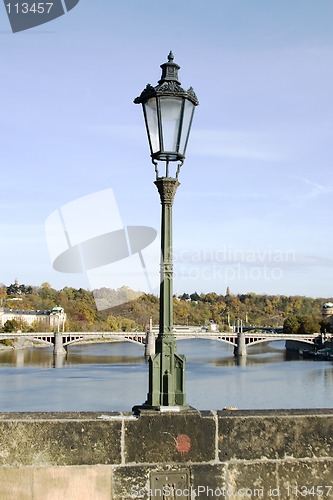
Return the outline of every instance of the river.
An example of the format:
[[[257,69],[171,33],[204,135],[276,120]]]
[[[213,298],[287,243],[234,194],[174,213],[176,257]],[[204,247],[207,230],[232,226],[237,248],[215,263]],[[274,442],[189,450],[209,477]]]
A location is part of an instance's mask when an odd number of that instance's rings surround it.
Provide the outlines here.
[[[0,351],[0,412],[28,411],[130,411],[133,405],[143,403],[146,397],[148,368],[143,355],[143,347],[132,343],[131,342],[77,345],[70,346],[66,358],[59,357],[55,362],[52,349],[28,349]],[[331,408],[333,404],[333,362],[296,359],[288,359],[283,342],[274,342],[249,347],[247,358],[234,359],[232,347],[220,342],[201,339],[177,341],[177,352],[186,355],[186,392],[188,404],[197,409],[221,409],[232,406],[241,409]]]

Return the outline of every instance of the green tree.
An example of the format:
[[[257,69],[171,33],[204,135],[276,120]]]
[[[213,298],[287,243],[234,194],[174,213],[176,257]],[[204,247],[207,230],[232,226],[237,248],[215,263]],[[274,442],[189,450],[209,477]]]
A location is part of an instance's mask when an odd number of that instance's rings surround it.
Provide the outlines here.
[[[195,292],[191,294],[190,297],[191,301],[193,302],[197,302],[201,300],[199,294],[196,292]]]
[[[318,333],[320,332],[320,319],[317,317],[313,315],[305,315],[300,318],[300,326],[298,332],[299,333],[305,334]]]
[[[11,320],[7,320],[5,323],[3,328],[4,332],[9,333],[16,332],[19,328],[20,330],[20,322],[15,319]]]
[[[298,318],[294,315],[290,316],[288,316],[285,320],[283,325],[283,329],[284,333],[292,335],[297,334],[299,330],[300,326],[300,322]]]
[[[320,332],[323,333],[328,333],[332,332],[332,327],[330,321],[327,319],[322,319],[320,323]]]

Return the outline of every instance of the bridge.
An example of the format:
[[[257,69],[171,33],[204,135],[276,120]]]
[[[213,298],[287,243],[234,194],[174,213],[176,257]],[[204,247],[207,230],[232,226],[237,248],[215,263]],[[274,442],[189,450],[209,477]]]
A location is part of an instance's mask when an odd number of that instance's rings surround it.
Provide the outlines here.
[[[148,332],[47,332],[24,332],[0,333],[0,340],[21,338],[32,341],[38,341],[46,346],[54,346],[54,354],[62,354],[66,351],[68,346],[76,343],[89,342],[112,342],[116,341],[121,342],[132,342],[145,346],[146,354],[150,355],[154,354],[155,339],[158,333],[158,329],[154,328]],[[247,347],[261,343],[265,343],[282,340],[283,341],[291,340],[297,342],[305,343],[313,346],[322,344],[322,337],[320,333],[306,334],[294,334],[294,335],[279,333],[279,329],[264,327],[262,328],[254,327],[246,332],[214,332],[196,327],[176,327],[173,333],[177,340],[198,338],[207,339],[223,342],[233,346],[235,354],[240,355],[245,355]]]
[[[22,332],[0,333],[0,340],[13,339],[23,339],[33,341],[37,341],[46,346],[53,346],[55,355],[64,353],[69,345],[82,342],[96,342],[100,340],[101,342],[114,341],[118,341],[122,342],[126,341],[133,342],[137,344],[146,345],[147,333],[143,332],[126,332],[120,331],[122,332]]]

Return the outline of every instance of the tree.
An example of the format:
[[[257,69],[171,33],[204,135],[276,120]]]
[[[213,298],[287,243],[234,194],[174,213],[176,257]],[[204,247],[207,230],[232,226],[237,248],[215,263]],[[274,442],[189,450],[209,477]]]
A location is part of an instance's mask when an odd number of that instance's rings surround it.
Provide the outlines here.
[[[328,333],[332,332],[332,328],[331,323],[328,319],[324,318],[320,323],[320,332],[323,333]]]
[[[20,329],[20,322],[15,319],[11,320],[7,320],[5,323],[3,328],[4,332],[8,333],[15,332],[19,329]]]
[[[288,316],[285,320],[283,325],[283,329],[284,333],[292,335],[297,334],[300,327],[300,322],[298,318],[294,315],[290,316]]]
[[[121,331],[125,332],[129,332],[135,330],[136,328],[136,324],[134,321],[127,318],[122,318],[120,322],[120,327]]]
[[[111,315],[110,314],[107,318],[106,323],[108,330],[108,331],[115,332],[120,330],[119,318],[115,316]]]
[[[316,333],[320,332],[320,320],[316,317],[313,315],[305,315],[300,318],[300,326],[298,332],[298,333],[307,334]]]
[[[191,293],[190,298],[192,302],[196,302],[200,301],[200,297],[198,293],[196,292],[192,293],[192,295]]]
[[[174,301],[174,323],[177,324],[182,324],[184,325],[188,323],[188,321],[190,310],[190,303],[186,301],[182,300],[180,301]]]
[[[32,287],[30,286],[26,286],[23,284],[19,285],[18,281],[16,280],[15,279],[15,283],[10,285],[6,290],[7,295],[18,295],[31,294],[32,292]]]

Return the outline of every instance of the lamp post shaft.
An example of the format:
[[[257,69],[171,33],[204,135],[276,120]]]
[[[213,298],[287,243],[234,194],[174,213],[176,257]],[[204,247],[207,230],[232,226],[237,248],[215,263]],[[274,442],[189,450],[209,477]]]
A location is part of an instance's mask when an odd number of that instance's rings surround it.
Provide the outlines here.
[[[169,407],[177,406],[183,408],[187,408],[184,389],[185,385],[185,357],[176,353],[176,342],[173,332],[173,270],[172,247],[172,208],[174,196],[179,185],[178,179],[169,178],[159,178],[155,183],[159,192],[162,206],[161,225],[161,269],[159,333],[156,342],[156,354],[149,359],[149,390],[145,406],[152,408]]]
[[[173,259],[172,236],[172,209],[174,197],[177,189],[180,183],[175,178],[161,178],[154,182],[159,192],[162,206],[161,223],[161,252],[160,275],[160,298],[159,335],[172,335],[173,327]]]

